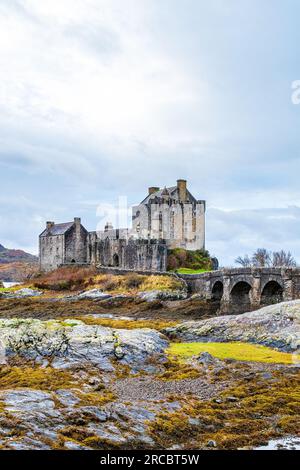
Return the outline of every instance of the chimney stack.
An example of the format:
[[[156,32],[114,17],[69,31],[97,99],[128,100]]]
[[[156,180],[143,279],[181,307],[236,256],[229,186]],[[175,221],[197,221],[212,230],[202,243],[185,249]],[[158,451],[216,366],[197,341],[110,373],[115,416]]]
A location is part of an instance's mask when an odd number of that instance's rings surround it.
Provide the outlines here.
[[[111,222],[106,222],[106,224],[104,230],[106,232],[111,231],[109,230],[113,230],[113,226]]]
[[[51,221],[47,221],[46,223],[46,227],[49,231],[55,224],[55,223]]]
[[[149,196],[150,195],[158,191],[159,191],[160,188],[158,187],[149,187],[148,192]]]
[[[80,234],[81,228],[81,218],[75,217],[74,219],[75,229],[77,234]]]
[[[187,181],[183,179],[179,179],[178,181],[177,179],[177,185],[179,196],[179,201],[183,203],[185,203],[187,199]]]

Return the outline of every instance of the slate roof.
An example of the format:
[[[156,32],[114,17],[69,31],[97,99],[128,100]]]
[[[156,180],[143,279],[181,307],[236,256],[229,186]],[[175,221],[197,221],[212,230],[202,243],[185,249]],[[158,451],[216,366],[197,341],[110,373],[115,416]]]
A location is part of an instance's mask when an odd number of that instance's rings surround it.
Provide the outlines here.
[[[142,204],[146,204],[148,203],[150,199],[154,199],[156,197],[162,197],[165,190],[167,189],[168,193],[169,191],[170,196],[175,196],[175,193],[177,189],[177,186],[172,186],[174,187],[163,188],[147,196],[141,203]]]
[[[66,233],[74,224],[74,220],[73,222],[63,223],[53,225],[50,229],[47,229],[47,228],[42,232],[40,236],[47,236],[62,235]]]
[[[177,201],[179,200],[179,197],[178,190],[177,186],[171,186],[173,187],[163,188],[147,196],[140,204],[146,204],[151,200],[157,197],[159,198],[163,197],[167,190],[171,198]],[[187,189],[188,200],[192,201],[196,201],[196,200],[188,190]]]

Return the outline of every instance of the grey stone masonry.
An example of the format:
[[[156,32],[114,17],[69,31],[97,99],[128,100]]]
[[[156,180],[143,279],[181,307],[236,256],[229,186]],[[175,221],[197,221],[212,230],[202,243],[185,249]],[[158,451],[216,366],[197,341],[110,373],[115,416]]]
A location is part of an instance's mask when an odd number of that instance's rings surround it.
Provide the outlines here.
[[[196,200],[188,190],[186,180],[179,179],[176,186],[161,189],[157,187],[150,187],[146,198],[137,206],[133,207],[132,214],[132,229],[115,228],[108,221],[103,231],[88,232],[81,223],[80,218],[75,218],[73,222],[58,224],[47,222],[46,227],[39,238],[40,267],[42,271],[51,271],[62,265],[77,264],[75,265],[88,264],[137,270],[166,271],[168,249],[175,248],[183,248],[189,250],[205,249],[205,200]]]
[[[284,301],[288,301],[300,298],[300,268],[238,268],[236,269],[227,269],[192,275],[187,275],[179,274],[178,276],[182,278],[187,282],[189,290],[191,294],[195,293],[199,294],[206,300],[220,302],[220,312],[225,313],[233,312],[236,308],[240,311],[254,310],[261,306]]]
[[[53,223],[55,222],[47,222],[45,230],[41,234],[39,238],[40,269],[43,271],[50,271],[55,269],[61,265],[67,263],[83,263],[87,261],[87,252],[88,232],[81,224],[80,218],[75,218],[73,222],[58,224]]]

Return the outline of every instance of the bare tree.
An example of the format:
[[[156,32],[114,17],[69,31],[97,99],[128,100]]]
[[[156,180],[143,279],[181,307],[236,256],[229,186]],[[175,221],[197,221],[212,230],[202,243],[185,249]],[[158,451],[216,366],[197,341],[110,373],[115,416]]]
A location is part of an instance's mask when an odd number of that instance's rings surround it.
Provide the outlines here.
[[[275,267],[296,267],[296,262],[292,255],[290,251],[286,252],[282,250],[278,252],[273,252],[272,259],[272,265]]]
[[[290,251],[287,252],[283,250],[276,252],[271,252],[264,248],[258,248],[251,258],[247,255],[241,256],[235,259],[235,263],[240,265],[243,267],[296,267],[297,265],[295,260]]]
[[[252,264],[250,259],[248,255],[244,255],[243,257],[241,256],[235,259],[235,263],[241,265],[243,267],[251,267]]]
[[[272,254],[267,249],[263,248],[258,248],[252,257],[252,265],[256,267],[270,267],[272,263],[271,262],[271,258]]]

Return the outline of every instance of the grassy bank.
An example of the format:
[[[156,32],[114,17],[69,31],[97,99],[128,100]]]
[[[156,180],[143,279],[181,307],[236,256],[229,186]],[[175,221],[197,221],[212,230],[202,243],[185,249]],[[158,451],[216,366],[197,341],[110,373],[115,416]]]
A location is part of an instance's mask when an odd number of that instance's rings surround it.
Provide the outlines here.
[[[164,290],[173,290],[182,289],[183,285],[180,280],[168,275],[145,275],[133,273],[123,274],[125,275],[99,274],[94,267],[81,268],[77,267],[63,267],[49,273],[38,276],[32,283],[33,287],[41,289],[46,289],[54,291],[81,290],[98,288],[104,291],[116,294],[132,293],[133,294],[139,291]]]
[[[168,354],[177,358],[180,360],[185,361],[203,352],[207,352],[219,359],[232,359],[240,361],[286,364],[295,364],[296,362],[300,363],[300,355],[282,352],[264,346],[238,342],[233,342],[231,343],[171,343],[171,344],[168,350]]]

